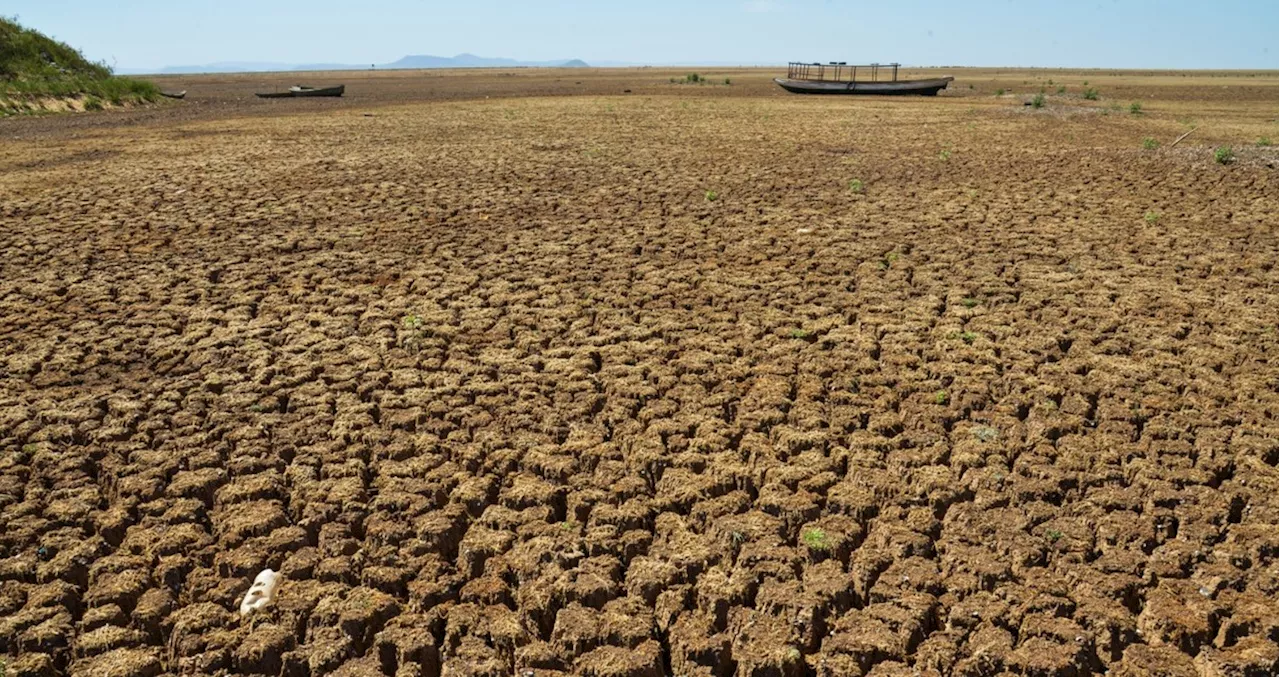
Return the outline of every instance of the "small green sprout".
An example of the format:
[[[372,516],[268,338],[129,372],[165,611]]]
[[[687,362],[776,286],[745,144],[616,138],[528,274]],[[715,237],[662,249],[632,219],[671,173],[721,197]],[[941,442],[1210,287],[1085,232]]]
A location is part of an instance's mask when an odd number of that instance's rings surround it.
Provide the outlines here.
[[[1155,225],[1159,220],[1161,216],[1160,213],[1153,211],[1149,211],[1144,214],[1144,219],[1148,224]]]
[[[719,196],[718,192],[710,190],[706,190],[704,198],[705,197],[706,201],[713,202],[718,200]]]
[[[816,527],[808,527],[802,531],[801,538],[802,542],[811,550],[819,552],[823,552],[828,550],[832,547],[824,530]]]
[[[1234,153],[1231,147],[1227,146],[1222,146],[1215,149],[1214,156],[1215,161],[1223,165],[1231,164],[1235,159]]]
[[[950,400],[949,395],[945,390],[940,390],[935,393],[934,400],[936,404],[940,405],[944,405],[948,404]]]
[[[865,186],[864,182],[859,179],[851,179],[848,184],[848,188],[853,192],[860,193],[864,191]]]
[[[1061,539],[1065,535],[1061,531],[1054,529],[1049,529],[1045,534],[1049,541],[1056,542]]]
[[[1142,147],[1146,150],[1153,150],[1159,147],[1159,142],[1155,138],[1151,137],[1145,137],[1142,143]]]
[[[1093,100],[1095,101],[1099,99],[1099,94],[1097,90],[1093,88],[1087,88],[1082,92],[1082,97],[1087,100]],[[1087,85],[1087,81],[1083,84]]]
[[[1143,107],[1141,102],[1135,101],[1130,104],[1129,109],[1130,114],[1135,116],[1143,114]]]
[[[969,308],[973,308],[981,303],[979,299],[972,297],[965,297],[961,302],[964,307]]]
[[[972,344],[980,336],[977,333],[969,331],[964,331],[959,336],[962,341],[967,344]]]

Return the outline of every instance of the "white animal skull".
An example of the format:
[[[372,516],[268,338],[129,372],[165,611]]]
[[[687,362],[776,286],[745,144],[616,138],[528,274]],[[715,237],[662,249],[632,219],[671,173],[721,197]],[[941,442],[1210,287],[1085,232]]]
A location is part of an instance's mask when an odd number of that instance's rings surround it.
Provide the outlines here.
[[[251,587],[245,596],[240,606],[240,614],[247,615],[262,608],[271,603],[279,583],[280,574],[269,569],[265,569],[257,575]]]

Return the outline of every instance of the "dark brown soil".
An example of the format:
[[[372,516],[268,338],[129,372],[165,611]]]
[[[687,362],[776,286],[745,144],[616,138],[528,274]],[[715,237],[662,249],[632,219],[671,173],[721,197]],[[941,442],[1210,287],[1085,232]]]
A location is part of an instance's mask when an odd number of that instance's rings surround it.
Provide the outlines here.
[[[1275,125],[1275,73],[1224,98],[1211,78],[1113,76],[1148,96],[1145,115],[1028,113],[1017,102],[963,89],[938,99],[839,100],[776,96],[762,73],[733,74],[734,85],[670,85],[665,72],[418,75],[452,94],[414,100],[403,75],[338,102],[259,103],[241,97],[266,80],[190,80],[191,101],[145,111],[0,121],[0,467],[0,659],[10,675],[717,675],[1274,674],[1277,668],[1277,177],[1275,148],[1249,145]],[[240,598],[264,566],[285,574],[275,605],[246,620],[236,613]],[[1190,110],[1201,128],[1176,149],[1142,150],[1142,138],[1176,139]],[[1215,164],[1213,146],[1236,145],[1236,163]]]

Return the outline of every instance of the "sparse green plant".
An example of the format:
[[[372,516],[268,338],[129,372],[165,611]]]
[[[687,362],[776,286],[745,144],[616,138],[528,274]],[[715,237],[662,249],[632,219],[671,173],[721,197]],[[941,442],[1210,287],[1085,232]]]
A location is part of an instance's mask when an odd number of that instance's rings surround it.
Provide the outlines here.
[[[1066,86],[1059,86],[1056,91],[1057,94],[1061,95],[1066,93]]]
[[[863,192],[865,187],[864,182],[859,179],[853,179],[849,181],[848,186],[849,190],[853,192],[859,193]]]
[[[695,73],[691,73],[685,76],[686,81],[690,83],[696,83],[700,82],[702,78],[699,74]]]
[[[940,390],[935,393],[934,400],[936,404],[940,405],[944,405],[948,404],[950,400],[949,395],[945,390]]]
[[[996,96],[1003,96],[1006,92],[1006,90],[1002,88],[1000,88],[996,90]]]
[[[972,297],[965,297],[962,301],[962,305],[967,308],[973,308],[980,304],[979,299]]]
[[[717,201],[719,197],[718,192],[711,190],[707,190],[704,195],[706,201],[711,202]]]
[[[1061,539],[1065,535],[1059,530],[1051,529],[1046,531],[1046,538],[1051,542],[1056,542]]]
[[[424,324],[423,318],[421,316],[410,314],[412,315],[405,315],[402,319],[402,324],[404,328],[413,331],[421,329]]]
[[[1131,103],[1129,107],[1129,111],[1131,115],[1143,115],[1143,107],[1141,102],[1136,101]]]
[[[1255,146],[1262,147],[1268,147],[1274,144],[1269,137],[1264,136],[1258,138],[1255,142]]]
[[[724,84],[727,85],[731,85],[732,83],[730,78],[725,78],[724,80]]]
[[[1082,86],[1086,86],[1090,83],[1086,80],[1082,82]]]
[[[978,195],[978,191],[972,188],[966,189],[966,195],[971,199],[975,199]]]
[[[960,333],[959,338],[965,343],[971,345],[980,335],[976,333],[971,331],[965,331]]]
[[[104,110],[104,106],[101,100],[97,96],[89,95],[85,97],[83,106],[85,111],[99,111]]]
[[[1082,97],[1087,100],[1099,100],[1099,95],[1097,89],[1093,88],[1087,88],[1082,92]],[[1088,85],[1087,81],[1083,84]]]
[[[949,161],[952,155],[952,149],[944,147],[940,151],[938,156],[941,161]]]
[[[746,542],[746,534],[737,530],[731,531],[730,537],[731,545],[736,549]]]
[[[793,339],[807,339],[812,335],[809,331],[802,329],[798,328],[790,331],[789,336]]]
[[[1145,137],[1142,143],[1142,147],[1147,150],[1153,150],[1159,147],[1159,142],[1155,138],[1151,137]]]
[[[1048,79],[1047,82],[1048,85],[1053,85],[1054,83],[1052,79]]]
[[[561,530],[566,531],[577,531],[578,525],[575,521],[571,520],[566,520],[562,522],[561,521],[560,526]]]
[[[1144,219],[1147,223],[1152,225],[1156,224],[1159,220],[1161,216],[1158,212],[1152,211],[1147,211],[1144,215]]]
[[[1038,93],[1032,98],[1031,102],[1031,106],[1036,109],[1042,108],[1045,104],[1045,97],[1043,93]]]
[[[1235,159],[1234,153],[1232,148],[1228,146],[1221,146],[1215,149],[1214,158],[1217,163],[1224,165],[1231,164]]]
[[[824,552],[832,548],[825,530],[815,527],[807,527],[802,531],[801,538],[802,542],[811,550],[819,552]]]

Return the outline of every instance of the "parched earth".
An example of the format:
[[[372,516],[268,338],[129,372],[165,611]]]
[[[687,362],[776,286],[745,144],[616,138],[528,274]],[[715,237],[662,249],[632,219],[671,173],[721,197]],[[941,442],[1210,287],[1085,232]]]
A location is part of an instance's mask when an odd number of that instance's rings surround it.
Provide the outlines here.
[[[192,116],[176,105],[142,117],[0,121],[0,337],[0,673],[14,675],[286,674],[652,677],[732,675],[1271,675],[1277,670],[1277,149],[1253,141],[1275,131],[1275,75],[1227,100],[1217,84],[1155,84],[1140,116],[1113,112],[1101,103],[1054,96],[1045,110],[962,88],[939,99],[859,100],[774,96],[762,74],[702,97],[645,71],[620,71],[595,94],[284,108]],[[284,573],[275,604],[244,619],[236,608],[264,566]],[[1235,145],[1235,163],[1214,163],[1218,145]],[[1173,149],[1190,116],[1198,131]]]

